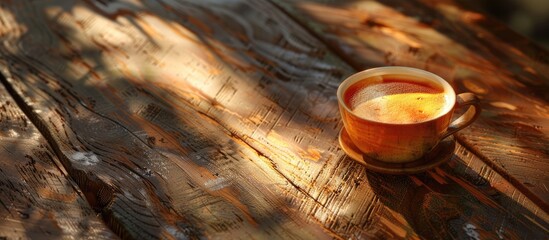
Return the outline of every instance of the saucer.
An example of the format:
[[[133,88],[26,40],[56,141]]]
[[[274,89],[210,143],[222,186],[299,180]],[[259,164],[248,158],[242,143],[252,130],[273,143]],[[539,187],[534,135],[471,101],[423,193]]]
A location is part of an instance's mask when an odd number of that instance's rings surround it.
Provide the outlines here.
[[[400,163],[388,163],[373,159],[363,154],[353,143],[344,127],[343,127],[339,135],[339,142],[341,147],[348,156],[364,165],[369,169],[373,171],[389,174],[412,174],[426,171],[439,165],[448,160],[453,156],[454,150],[456,145],[453,136],[448,137],[442,140],[436,147],[421,158],[412,162]]]

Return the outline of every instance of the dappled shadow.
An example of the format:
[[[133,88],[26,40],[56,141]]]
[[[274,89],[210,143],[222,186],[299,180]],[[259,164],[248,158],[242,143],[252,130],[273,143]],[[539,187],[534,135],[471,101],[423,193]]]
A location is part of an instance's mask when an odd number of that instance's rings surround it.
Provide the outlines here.
[[[546,229],[549,225],[530,211],[505,194],[500,192],[484,177],[464,164],[463,160],[456,156],[447,164],[425,173],[406,176],[388,176],[372,172],[368,173],[368,183],[384,205],[394,211],[402,215],[414,230],[421,238],[430,239],[504,239],[508,238],[529,239],[543,238],[543,230],[538,229],[539,226]]]
[[[17,48],[2,52],[8,59],[10,78],[9,85],[13,85],[12,94],[20,95],[19,103],[55,149],[72,178],[77,182],[92,206],[101,213],[104,219],[116,233],[123,237],[136,237],[128,218],[132,213],[116,212],[122,210],[119,199],[128,199],[140,205],[154,203],[162,211],[176,210],[168,215],[188,224],[199,228],[213,229],[221,233],[243,225],[253,226],[258,221],[263,230],[281,228],[286,219],[276,212],[272,202],[282,206],[285,200],[277,201],[275,196],[265,195],[268,201],[256,199],[253,189],[256,182],[241,181],[257,172],[256,165],[245,166],[250,156],[241,156],[241,151],[250,151],[250,146],[242,143],[242,133],[230,134],[234,127],[224,123],[222,118],[208,116],[208,110],[196,105],[194,97],[213,108],[221,104],[207,91],[187,99],[170,95],[181,87],[163,86],[151,86],[157,76],[143,76],[139,71],[134,74],[121,74],[118,69],[109,68],[112,58],[120,57],[110,53],[113,49],[100,45],[81,45],[75,37],[83,33],[76,30],[80,27],[89,27],[90,22],[73,22],[72,17],[81,6],[74,4],[57,10],[55,3],[45,3],[41,7],[58,11],[51,16],[42,11],[38,16],[46,22],[36,22],[25,16],[15,15],[17,23],[30,29],[20,39]],[[244,65],[229,64],[229,58],[214,50],[218,59],[224,59],[229,69],[238,68],[253,78],[243,78],[249,81],[264,80],[258,86],[274,89],[272,95],[265,96],[277,105],[290,105],[308,98],[327,99],[336,86],[330,78],[318,73],[317,78],[294,66],[301,64],[306,55],[300,56],[287,51],[293,62],[287,63],[275,57],[271,57],[273,45],[264,46],[257,44],[251,47],[254,52],[267,52],[257,58],[241,55],[238,61]],[[113,20],[133,18],[125,5],[91,2],[120,8],[106,13],[100,8],[95,9]],[[147,32],[144,51],[161,50],[156,42],[146,45],[157,37]],[[306,61],[321,70],[341,72],[335,68],[317,63],[314,58]],[[147,226],[143,231],[154,236],[161,236],[164,226],[157,228]],[[288,109],[279,112],[289,117],[299,111],[310,111],[309,105],[302,109]],[[198,39],[206,43],[208,49],[214,49],[212,39],[206,40],[207,36],[198,33]],[[338,126],[336,115],[330,117],[329,124]],[[238,38],[232,38],[232,33],[225,33],[236,45],[240,44]],[[267,71],[261,61],[268,62],[274,70]],[[205,79],[184,79],[201,85]],[[304,96],[298,93],[311,93],[310,88],[315,88],[316,95]],[[161,222],[173,220],[151,215]],[[295,96],[296,100],[287,102],[287,96]],[[178,185],[166,184],[178,178]],[[189,196],[180,196],[177,192],[186,192]],[[141,214],[147,217],[149,213],[143,209]],[[302,79],[310,79],[322,82],[309,82]],[[250,63],[251,69],[241,69]],[[181,21],[188,23],[184,17],[179,16]],[[256,75],[255,70],[259,70],[263,75]],[[44,43],[41,48],[32,47]],[[271,84],[280,80],[283,84]],[[288,66],[281,69],[277,64]],[[257,191],[266,191],[262,186]],[[130,214],[123,217],[116,214]],[[141,34],[145,28],[139,27]],[[296,227],[293,231],[302,231]],[[77,163],[75,159],[86,164]],[[137,209],[141,206],[130,206]]]
[[[325,235],[317,224],[300,218],[309,217],[293,208],[299,198],[316,201],[308,192],[323,192],[325,187],[310,183],[297,166],[313,162],[337,161],[337,133],[340,127],[335,90],[343,77],[353,72],[347,64],[334,56],[327,47],[271,4],[258,1],[245,3],[233,1],[144,1],[137,4],[125,1],[90,1],[83,3],[37,3],[35,20],[24,14],[27,6],[13,9],[16,23],[29,29],[16,42],[17,47],[2,51],[13,77],[10,83],[21,97],[20,102],[62,159],[64,165],[86,195],[90,203],[117,234],[123,237],[159,236],[194,237],[203,233],[230,236],[278,234],[282,237],[310,238]],[[373,190],[391,207],[391,198],[378,187],[382,177],[369,174]],[[390,183],[395,189],[401,181],[412,187],[410,177]],[[84,166],[73,159],[98,162],[98,166]],[[453,194],[471,196],[462,188],[456,187]],[[416,188],[418,194],[427,194],[432,189]],[[430,221],[428,217],[408,221]]]
[[[507,27],[491,18],[471,10],[466,3],[460,4],[461,0],[451,3],[417,0],[411,1],[389,0],[380,0],[376,3],[382,4],[392,11],[405,16],[411,21],[418,21],[414,26],[410,26],[410,22],[405,24],[411,29],[405,29],[401,26],[391,27],[383,24],[391,21],[393,16],[380,14],[362,15],[368,20],[356,31],[361,32],[375,32],[380,31],[396,38],[400,37],[394,33],[403,33],[410,39],[418,39],[422,43],[430,41],[429,37],[421,39],[427,30],[432,30],[450,40],[445,46],[437,46],[441,42],[419,46],[410,45],[408,50],[404,49],[408,45],[404,42],[401,50],[391,51],[390,44],[376,50],[386,53],[385,64],[403,64],[428,69],[437,73],[451,81],[453,76],[445,76],[446,72],[462,68],[474,69],[479,68],[485,70],[489,74],[497,72],[505,75],[527,86],[521,89],[528,92],[527,96],[549,101],[548,95],[546,93],[549,89],[549,79],[541,64],[549,65],[549,53],[524,37],[517,34]],[[335,9],[348,6],[361,1],[349,0],[330,3]],[[452,51],[432,52],[433,49],[448,47],[459,53],[462,45],[468,52],[447,56]],[[370,61],[367,56],[357,56],[357,62],[366,62]],[[475,61],[476,55],[483,58]],[[433,35],[432,39],[439,38]],[[350,61],[356,61],[352,57]],[[366,44],[361,40],[362,44]]]
[[[505,162],[498,156],[502,152],[492,150],[502,146],[517,146],[522,149],[510,154],[519,158],[536,160],[542,164],[531,162],[543,170],[547,134],[545,121],[547,110],[544,103],[548,101],[549,82],[547,78],[547,52],[525,44],[517,44],[505,35],[514,35],[510,30],[482,15],[457,6],[451,3],[431,1],[400,1],[396,0],[362,1],[347,0],[349,1],[328,1],[321,3],[310,1],[295,3],[281,2],[301,10],[296,12],[307,16],[298,18],[304,25],[311,26],[324,41],[333,49],[349,52],[342,57],[350,62],[358,70],[375,64],[384,65],[404,65],[421,68],[434,72],[446,79],[456,88],[457,92],[466,91],[475,92],[482,100],[483,108],[488,109],[473,126],[460,132],[458,140],[468,146],[479,144],[478,149],[485,149],[484,153],[488,164],[498,164],[496,170],[511,180],[508,175],[523,174],[522,167],[506,168],[507,172],[501,171],[506,166],[514,165],[516,161]],[[541,191],[530,190],[529,196],[546,194],[541,184],[539,184]],[[526,189],[525,184],[515,180],[513,184],[522,189]],[[316,22],[325,23],[323,28],[316,27]]]
[[[68,179],[45,140],[20,109],[4,88],[0,86],[0,211],[2,218],[0,225],[0,236],[8,239],[29,238],[33,239],[69,237],[86,238],[111,239],[116,237],[100,220],[89,206],[72,181]]]

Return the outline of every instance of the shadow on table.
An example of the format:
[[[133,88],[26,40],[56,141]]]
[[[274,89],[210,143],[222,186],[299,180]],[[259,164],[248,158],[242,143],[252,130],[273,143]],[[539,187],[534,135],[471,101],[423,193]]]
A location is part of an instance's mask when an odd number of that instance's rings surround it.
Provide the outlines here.
[[[421,238],[432,239],[542,239],[549,224],[508,196],[502,193],[492,186],[489,181],[464,164],[462,159],[456,157],[450,162],[425,173],[407,176],[393,176],[376,173],[369,171],[367,175],[368,183],[383,204],[391,210],[403,216],[406,221]],[[388,214],[383,215],[398,224],[399,220]]]
[[[25,95],[18,101],[58,154],[69,174],[77,183],[91,205],[115,233],[122,237],[146,236],[156,238],[170,234],[176,237],[194,237],[205,228],[215,229],[219,233],[228,232],[246,224],[263,229],[283,229],[289,220],[277,210],[287,199],[259,198],[246,189],[247,185],[238,185],[236,180],[249,177],[239,175],[248,159],[241,156],[242,149],[232,138],[242,141],[237,134],[230,133],[228,127],[210,117],[206,110],[196,110],[196,98],[177,99],[166,93],[179,86],[147,87],[148,76],[125,76],[109,70],[111,62],[104,59],[113,57],[100,45],[82,46],[74,36],[91,37],[80,32],[88,22],[73,23],[71,17],[82,2],[37,2],[36,9],[25,4],[14,6],[16,25],[25,30],[16,35],[15,52],[1,52],[6,58],[13,85],[30,90],[19,92]],[[241,33],[248,30],[239,17],[231,15],[223,5],[216,6],[216,12],[196,2],[167,9],[172,13],[162,12],[167,22],[173,21],[194,33],[207,50],[212,52],[215,60],[233,70],[244,72],[241,76],[250,86],[256,86],[262,96],[287,109],[279,114],[289,118],[295,113],[309,116],[288,120],[300,127],[309,125],[308,119],[330,125],[335,137],[339,125],[337,112],[331,112],[332,116],[318,116],[310,112],[319,98],[334,110],[336,102],[332,95],[341,76],[351,71],[342,64],[339,68],[320,61],[325,52],[310,45],[311,39],[299,39],[280,30],[264,39],[261,32],[252,36]],[[152,36],[134,21],[137,15],[127,13],[143,11],[142,7],[130,3],[85,1],[99,7],[95,9],[107,19],[126,19],[144,35],[153,48],[157,47]],[[71,150],[94,154],[97,166],[82,166],[69,160]],[[215,31],[210,31],[193,19],[198,17],[216,27]],[[265,210],[253,205],[254,201],[275,208]],[[214,105],[221,106],[215,99],[199,99]],[[180,181],[174,189],[166,189],[167,182],[174,186],[173,181]],[[162,167],[169,168],[172,175],[162,175]],[[205,82],[209,79],[192,78],[185,81]],[[252,8],[244,4],[235,4],[234,8]],[[275,48],[280,40],[287,50]],[[58,12],[50,17],[44,9]],[[176,156],[166,161],[168,152]],[[255,216],[259,222],[259,226],[253,226]],[[176,165],[161,166],[166,162],[172,162]],[[27,7],[33,11],[15,11]],[[40,113],[44,114],[54,112],[46,119]],[[255,105],[254,99],[244,104]],[[305,225],[292,230],[302,231]],[[150,5],[159,6],[153,1],[149,1]],[[199,129],[202,124],[211,127]],[[29,235],[35,230],[28,228]],[[178,7],[186,11],[175,11]],[[216,180],[208,182],[203,179]]]
[[[151,152],[155,152],[164,141],[174,146],[173,152],[181,156],[181,162],[189,164],[188,172],[211,177],[247,177],[236,175],[242,166],[238,161],[249,161],[238,157],[240,149],[234,142],[224,141],[229,130],[221,122],[213,123],[215,131],[198,131],[184,127],[191,123],[183,116],[176,116],[182,108],[193,108],[196,99],[190,99],[180,102],[164,94],[173,86],[164,86],[157,92],[143,85],[136,84],[134,79],[119,76],[99,79],[96,83],[89,81],[95,73],[108,67],[110,63],[105,61],[106,54],[98,45],[82,49],[72,48],[73,52],[61,53],[53,51],[71,46],[70,36],[81,34],[59,25],[68,21],[62,15],[71,13],[76,6],[65,4],[60,14],[52,19],[42,16],[50,22],[36,28],[36,21],[29,21],[28,17],[16,18],[23,26],[28,21],[28,29],[41,32],[51,27],[56,31],[47,33],[47,45],[30,36],[21,38],[20,46],[33,62],[59,83],[59,92],[55,92],[46,107],[62,112],[67,111],[63,96],[72,96],[78,104],[84,104],[92,111],[128,132],[146,146],[150,152],[129,152],[126,148],[125,153],[134,164]],[[161,16],[167,21],[172,21],[194,33],[207,50],[213,53],[215,59],[236,72],[240,71],[249,85],[257,85],[257,91],[278,105],[286,107],[287,112],[280,113],[280,118],[287,117],[299,127],[307,127],[313,122],[323,122],[335,129],[329,129],[336,137],[339,118],[336,112],[317,117],[312,111],[317,99],[326,99],[326,108],[336,109],[337,103],[333,95],[342,77],[352,71],[346,64],[325,59],[327,50],[322,44],[307,34],[297,36],[281,28],[279,24],[288,24],[286,17],[280,16],[264,21],[270,28],[266,31],[259,22],[242,21],[242,16],[251,11],[252,7],[230,1],[225,5],[205,7],[198,1],[169,7]],[[441,177],[425,174],[408,177],[387,177],[372,173],[367,175],[371,187],[386,206],[402,214],[414,229],[423,237],[432,237],[438,231],[449,237],[463,236],[463,227],[471,228],[468,224],[477,224],[484,219],[489,229],[498,229],[494,224],[505,226],[516,214],[506,214],[502,208],[479,201],[486,195],[476,192],[477,187],[462,181],[450,173]],[[159,203],[175,217],[189,219],[193,226],[207,225],[194,214],[203,210],[219,217],[221,224],[213,226],[225,232],[247,220],[245,215],[254,215],[253,209],[243,204],[234,212],[226,213],[208,208],[217,204],[237,204],[257,198],[236,187],[223,186],[232,182],[217,182],[219,189],[208,191],[199,182],[185,181],[188,177],[181,168],[179,178],[165,178],[181,180],[181,188],[176,189],[177,197]],[[122,175],[133,182],[138,175],[140,185],[155,186],[163,178],[149,166],[137,164],[135,168],[124,159],[118,159],[114,155],[124,149],[112,145],[95,143],[85,145],[89,150],[109,156],[123,164],[112,163],[127,171]],[[107,7],[120,8],[121,15],[103,13],[106,18],[115,19],[119,18],[128,19],[138,29],[144,30],[133,20],[139,15],[126,14],[142,7],[126,2],[122,4],[97,3]],[[58,67],[74,61],[88,64],[89,72],[80,79],[71,79],[71,69]],[[269,226],[283,225],[286,219],[271,208],[269,213],[259,215],[275,217],[258,220]],[[140,114],[124,113],[147,98],[155,102],[156,106],[147,105]],[[59,54],[64,60],[58,63],[40,62],[40,57],[48,54]],[[102,215],[114,231],[123,236],[127,230]],[[162,132],[151,121],[165,118],[169,120],[162,123],[166,131]],[[149,233],[157,237],[167,230],[155,225]],[[120,101],[116,99],[106,99],[104,95],[116,93],[126,97]],[[500,202],[519,206],[511,199],[499,196]],[[155,46],[153,37],[143,30],[148,42]],[[532,219],[537,219],[525,209],[517,210]],[[95,193],[95,189],[81,185],[82,191]],[[248,19],[258,19],[264,14],[255,12]],[[155,189],[150,195],[166,193],[164,189]],[[193,78],[185,81],[205,82],[209,79]],[[100,212],[104,206],[90,203]],[[229,6],[236,12],[241,10],[242,15],[230,13]],[[106,134],[99,140],[118,137]],[[291,118],[293,114],[310,116],[301,118]],[[203,122],[208,123],[216,120],[204,117]],[[300,27],[292,25],[295,32],[302,31]],[[81,142],[88,142],[90,138],[80,138]],[[273,160],[261,155],[274,166]],[[153,1],[149,1],[155,7],[159,6]],[[252,99],[246,104],[255,104]],[[143,197],[137,192],[134,197]],[[107,133],[109,129],[98,129]],[[146,221],[142,226],[150,227]],[[119,114],[112,109],[120,109]],[[281,44],[285,49],[277,48]],[[81,130],[87,127],[81,124]],[[50,87],[41,85],[42,89]],[[95,85],[109,87],[99,88]],[[239,137],[230,133],[233,138]]]
[[[466,3],[455,3],[447,4],[434,1],[426,1],[414,0],[410,1],[392,0],[379,0],[378,2],[431,28],[477,55],[493,62],[494,68],[505,69],[503,73],[528,87],[527,91],[530,95],[549,102],[549,96],[545,93],[549,91],[549,79],[534,62],[549,64],[549,52],[526,38],[506,27],[501,23],[484,16],[477,20],[466,20],[449,16],[444,11],[451,12],[452,9],[464,12],[468,11]],[[359,1],[354,0],[335,2],[333,6],[342,6]],[[541,73],[536,74],[527,70],[532,68]],[[368,62],[364,57],[356,56],[363,62]],[[468,68],[475,69],[474,61]],[[413,58],[405,61],[413,64]],[[403,32],[413,38],[413,34]],[[447,59],[441,63],[449,63]],[[390,54],[400,54],[398,51]],[[443,8],[448,5],[448,9]],[[388,18],[392,16],[382,16]]]

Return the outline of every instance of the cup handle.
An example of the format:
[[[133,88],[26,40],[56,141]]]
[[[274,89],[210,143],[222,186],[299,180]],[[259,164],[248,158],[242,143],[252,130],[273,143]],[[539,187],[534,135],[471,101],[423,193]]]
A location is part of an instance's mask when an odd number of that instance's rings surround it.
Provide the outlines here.
[[[441,140],[466,127],[476,120],[476,118],[480,115],[481,109],[480,105],[480,101],[475,94],[467,92],[468,93],[461,93],[456,96],[456,108],[459,108],[469,106],[468,110],[450,124],[446,131],[443,134]]]

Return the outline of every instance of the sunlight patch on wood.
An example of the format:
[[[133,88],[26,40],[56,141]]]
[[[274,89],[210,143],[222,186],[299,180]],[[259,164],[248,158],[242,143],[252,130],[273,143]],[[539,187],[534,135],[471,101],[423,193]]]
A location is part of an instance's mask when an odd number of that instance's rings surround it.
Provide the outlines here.
[[[490,102],[490,106],[491,105],[495,107],[507,109],[513,111],[517,110],[517,107],[514,105],[504,102]]]

